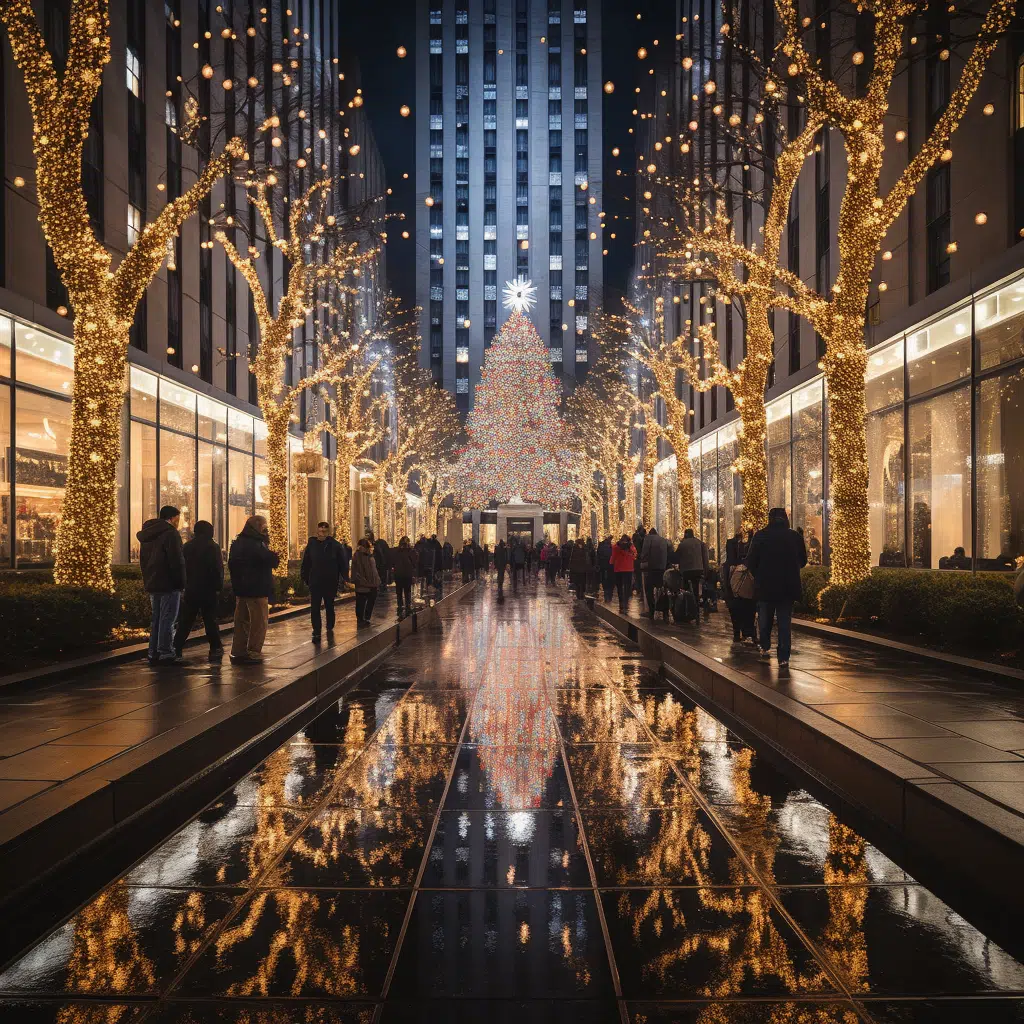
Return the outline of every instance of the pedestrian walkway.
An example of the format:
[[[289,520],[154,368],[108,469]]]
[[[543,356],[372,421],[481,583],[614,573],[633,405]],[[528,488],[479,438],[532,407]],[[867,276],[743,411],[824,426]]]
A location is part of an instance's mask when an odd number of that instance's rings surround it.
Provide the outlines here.
[[[699,623],[682,626],[642,617],[638,600],[634,597],[630,618],[633,623],[682,643],[812,709],[920,765],[925,772],[937,776],[932,785],[956,783],[1019,815],[1024,815],[1024,691],[995,677],[987,679],[942,663],[898,652],[834,639],[796,628],[793,633],[793,656],[788,670],[780,670],[775,660],[759,662],[757,648],[751,644],[733,644],[730,618],[724,603]]]
[[[880,849],[661,677],[656,665],[616,638],[559,590],[531,583],[500,603],[484,584],[398,650],[381,669],[269,756],[260,766],[84,905],[73,917],[0,972],[0,1019],[37,1021],[258,1022],[645,1022],[786,1022],[916,1024],[1018,1021],[1024,982],[1020,951],[981,932]]]

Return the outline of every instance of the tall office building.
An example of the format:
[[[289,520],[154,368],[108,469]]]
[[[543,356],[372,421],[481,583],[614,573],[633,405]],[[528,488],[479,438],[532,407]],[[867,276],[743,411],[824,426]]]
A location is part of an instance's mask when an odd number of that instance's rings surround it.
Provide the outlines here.
[[[507,314],[501,303],[503,284],[520,276],[532,279],[540,297],[531,318],[550,348],[553,368],[570,391],[590,360],[589,314],[600,304],[602,287],[602,106],[600,5],[594,0],[430,0],[417,6],[417,301],[422,310],[423,361],[455,396],[460,410],[469,411],[486,349]]]

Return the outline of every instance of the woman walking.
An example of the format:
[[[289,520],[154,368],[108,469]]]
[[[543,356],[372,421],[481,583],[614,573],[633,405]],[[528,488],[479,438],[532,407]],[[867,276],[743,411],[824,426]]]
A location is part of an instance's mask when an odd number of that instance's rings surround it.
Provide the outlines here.
[[[374,557],[373,548],[370,541],[365,537],[360,540],[354,553],[351,573],[356,595],[355,602],[355,609],[358,627],[369,626],[381,579]]]
[[[623,534],[619,541],[612,548],[610,563],[614,576],[619,598],[619,611],[627,614],[632,589],[634,570],[638,552],[628,534]]]
[[[753,576],[746,567],[745,562],[749,549],[750,533],[745,540],[742,531],[738,530],[735,535],[726,541],[726,558],[722,567],[721,580],[724,595],[733,625],[733,642],[738,643],[745,639],[756,641],[755,624],[755,588]]]
[[[400,620],[406,612],[412,613],[412,602],[411,597],[413,580],[416,575],[418,561],[417,552],[412,546],[409,536],[403,536],[400,540],[397,548],[392,551],[392,568],[395,580],[397,599],[397,615]]]

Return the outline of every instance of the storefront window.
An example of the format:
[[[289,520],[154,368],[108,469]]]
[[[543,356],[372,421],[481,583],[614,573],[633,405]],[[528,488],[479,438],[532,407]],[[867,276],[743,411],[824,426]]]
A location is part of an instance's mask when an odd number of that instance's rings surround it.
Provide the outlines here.
[[[902,403],[904,396],[904,343],[902,338],[895,343],[868,352],[866,380],[866,397],[868,411],[874,411],[898,403]]]
[[[691,481],[694,498],[694,508],[697,519],[697,531],[698,535],[702,532],[701,528],[702,512],[702,473],[701,446],[699,440],[691,445],[689,451],[691,471]]]
[[[1024,278],[1014,282],[988,294],[975,302],[975,329],[978,351],[978,363],[981,371],[1024,356]]]
[[[869,528],[872,564],[887,567],[901,567],[906,564],[905,543],[904,419],[903,405],[888,412],[869,416],[866,424],[869,477]]]
[[[194,436],[196,429],[196,393],[164,379],[160,380],[160,426],[182,431]]]
[[[139,544],[136,534],[145,522],[156,517],[158,512],[157,468],[156,445],[156,427],[132,420],[130,438],[130,526],[129,549],[131,561],[137,561],[139,556]]]
[[[792,489],[791,484],[791,455],[790,448],[791,434],[790,397],[787,396],[770,404],[767,408],[768,459],[768,494],[769,506],[773,508],[779,507],[791,510]]]
[[[133,366],[130,369],[130,410],[131,416],[155,422],[157,418],[157,404],[158,382],[157,376]]]
[[[12,468],[10,464],[10,387],[3,384],[0,388],[0,567],[9,567],[11,551],[11,490]],[[0,332],[4,328],[0,322]]]
[[[701,478],[701,501],[700,505],[701,527],[701,537],[710,549],[717,549],[718,503],[717,497],[718,467],[716,437],[714,433],[702,439]]]
[[[11,338],[12,324],[11,320],[5,317],[0,317],[0,376],[7,377],[11,377]]]
[[[228,443],[232,447],[251,452],[253,445],[253,417],[232,408],[228,408]]]
[[[265,459],[257,457],[255,461],[254,484],[254,497],[255,513],[269,517],[269,479]]]
[[[252,457],[235,451],[229,451],[228,456],[229,487],[228,496],[228,526],[229,538],[235,537],[241,530],[248,516],[252,514],[253,500],[253,470]]]
[[[21,566],[52,564],[66,478],[68,444],[70,433],[71,404],[67,402],[19,389],[16,394],[15,463],[16,510],[15,515],[15,551],[16,565]]]
[[[969,376],[971,371],[970,339],[971,335],[971,306],[967,306],[909,335],[907,341],[908,388],[910,395],[920,395],[944,384]]]
[[[198,411],[198,437],[223,445],[227,441],[226,406],[201,395],[197,395]]]
[[[1021,411],[1024,400],[1024,370],[987,379],[978,385],[976,441],[977,447],[977,487],[978,569],[998,570],[1015,568],[1014,558],[1024,554],[1024,432],[1022,428]]]
[[[737,505],[739,474],[732,469],[739,454],[738,448],[737,431],[735,424],[730,424],[719,431],[718,467],[718,479],[719,557],[724,556],[726,541],[733,536],[740,527],[742,504]]]
[[[62,339],[33,327],[20,323],[15,323],[15,337],[18,381],[68,396],[72,394],[74,353],[73,345]]]
[[[792,524],[794,529],[803,529],[809,564],[822,564],[823,513],[822,430],[823,384],[819,380],[795,392],[792,397],[793,446],[792,455],[793,490]]]
[[[263,420],[258,419],[253,421],[253,429],[255,445],[255,453],[257,457],[266,458],[267,452],[267,427]]]
[[[186,539],[190,537],[195,520],[195,487],[196,441],[193,436],[186,436],[162,429],[160,433],[160,506],[171,505],[179,509],[181,517],[178,528]]]
[[[225,448],[205,443],[201,441],[198,446],[198,489],[197,518],[209,521],[213,526],[214,540],[224,548],[227,543],[226,526],[226,511],[228,503],[227,484],[227,452]]]
[[[911,523],[913,566],[917,568],[969,568],[971,555],[970,388],[962,388],[910,406]]]

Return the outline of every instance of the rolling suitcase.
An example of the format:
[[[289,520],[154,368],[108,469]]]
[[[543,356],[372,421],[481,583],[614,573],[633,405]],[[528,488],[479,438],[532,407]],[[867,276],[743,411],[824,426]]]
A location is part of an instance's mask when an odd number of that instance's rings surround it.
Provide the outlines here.
[[[673,620],[678,624],[684,624],[696,621],[699,615],[697,600],[691,590],[684,588],[676,597],[672,609]]]

